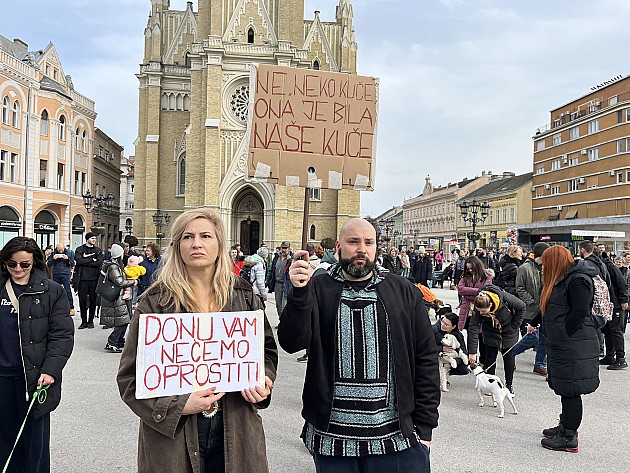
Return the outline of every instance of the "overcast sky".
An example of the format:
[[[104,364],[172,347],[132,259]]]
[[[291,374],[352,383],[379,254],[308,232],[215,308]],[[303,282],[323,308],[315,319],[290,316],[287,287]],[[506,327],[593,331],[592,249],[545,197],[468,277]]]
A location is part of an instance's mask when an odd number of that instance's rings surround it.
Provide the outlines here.
[[[518,174],[532,171],[532,137],[536,128],[548,122],[550,110],[589,92],[591,87],[619,75],[630,73],[629,46],[630,0],[353,0],[355,29],[359,46],[359,73],[380,78],[381,86],[375,191],[362,193],[362,214],[374,216],[421,193],[427,173],[435,186],[480,174],[482,170],[497,172],[513,171]],[[97,102],[97,126],[125,147],[127,156],[132,154],[137,131],[137,74],[143,51],[143,32],[150,9],[150,0],[25,0],[2,2],[0,34],[12,39],[19,37],[35,50],[54,42],[66,74],[71,74],[76,89]],[[313,11],[320,9],[323,21],[333,21],[337,0],[305,0],[305,17],[313,19]],[[171,0],[171,9],[185,9],[185,0]]]

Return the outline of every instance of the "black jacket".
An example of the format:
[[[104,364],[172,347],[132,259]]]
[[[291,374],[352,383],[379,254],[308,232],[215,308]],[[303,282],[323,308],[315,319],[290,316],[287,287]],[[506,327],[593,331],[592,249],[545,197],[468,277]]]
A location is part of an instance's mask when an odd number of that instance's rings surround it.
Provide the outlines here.
[[[104,298],[101,298],[101,307],[100,322],[104,327],[109,328],[128,324],[131,319],[126,303],[122,298],[125,288],[133,286],[135,281],[127,278],[122,268],[114,261],[103,262],[101,275],[105,274],[108,281],[121,288],[118,298],[115,301],[111,302]]]
[[[75,265],[74,256],[74,252],[71,250],[66,248],[61,254],[66,255],[69,259],[61,258],[54,258],[54,256],[60,254],[55,249],[49,257],[47,261],[47,266],[51,268],[51,274],[55,275],[55,274],[59,275],[70,276],[71,270]]]
[[[46,401],[42,404],[35,402],[33,408],[34,416],[38,418],[54,410],[61,400],[62,371],[72,352],[74,341],[74,324],[70,315],[67,296],[62,286],[46,278],[46,274],[41,270],[34,268],[31,273],[27,289],[19,296],[19,322],[22,356],[29,402],[36,389],[39,377],[43,373],[51,376],[56,380],[48,389]],[[5,275],[0,275],[0,283],[3,287],[9,277]]]
[[[518,342],[519,332],[519,328],[524,317],[526,306],[521,300],[509,293],[494,285],[484,285],[478,291],[491,291],[499,296],[500,304],[499,308],[495,311],[495,318],[499,325],[494,327],[491,318],[481,315],[476,308],[473,311],[468,330],[468,345],[469,353],[476,354],[478,350],[479,334],[483,332],[483,341],[486,346],[496,347],[501,350],[505,350],[510,348]]]
[[[609,275],[611,283],[610,283],[609,287],[611,295],[611,301],[613,304],[615,309],[621,309],[621,304],[628,303],[628,285],[626,284],[626,280],[620,269],[616,267],[610,259],[606,258],[602,260],[605,265]]]
[[[382,279],[375,285],[379,303],[387,310],[392,344],[397,404],[400,428],[405,437],[410,437],[416,429],[421,439],[430,440],[432,431],[438,424],[438,407],[440,400],[438,358],[435,340],[420,292],[415,286],[402,277],[384,271],[380,273]],[[295,288],[289,293],[287,303],[281,317],[278,332],[279,345],[291,354],[309,347],[309,354],[303,393],[303,403],[302,416],[317,429],[327,431],[332,406],[335,374],[337,316],[344,283],[333,276],[340,266],[335,265],[326,273],[317,275],[303,288]]]
[[[78,247],[75,252],[75,257],[76,267],[75,271],[79,276],[78,280],[98,280],[100,273],[100,269],[104,260],[104,255],[101,249],[95,246],[89,247],[85,244]]]
[[[516,286],[516,279],[518,268],[522,263],[522,261],[511,257],[506,254],[501,260],[499,264],[500,266],[500,276],[496,284],[509,293],[513,295],[517,295]]]
[[[402,263],[400,257],[393,258],[388,254],[383,257],[383,267],[388,270],[392,273],[398,275],[402,275]]]
[[[543,329],[547,339],[548,384],[557,395],[570,397],[594,392],[599,387],[599,342],[591,314],[593,291],[592,277],[599,273],[595,267],[584,261],[578,261],[559,278],[554,286],[543,319]]]
[[[432,280],[433,266],[431,257],[425,254],[425,257],[421,259],[420,258],[416,258],[415,266],[412,273],[413,278],[416,283],[420,283],[426,286],[427,285],[427,281]]]

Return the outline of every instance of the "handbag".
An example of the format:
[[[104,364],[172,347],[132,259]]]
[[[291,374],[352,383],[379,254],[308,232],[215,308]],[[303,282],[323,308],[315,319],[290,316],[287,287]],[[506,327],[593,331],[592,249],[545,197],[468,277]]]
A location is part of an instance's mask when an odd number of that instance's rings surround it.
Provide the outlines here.
[[[104,299],[110,302],[116,301],[120,296],[122,288],[108,280],[107,275],[109,268],[109,266],[106,271],[101,270],[101,274],[102,278],[99,278],[96,289],[96,293]]]

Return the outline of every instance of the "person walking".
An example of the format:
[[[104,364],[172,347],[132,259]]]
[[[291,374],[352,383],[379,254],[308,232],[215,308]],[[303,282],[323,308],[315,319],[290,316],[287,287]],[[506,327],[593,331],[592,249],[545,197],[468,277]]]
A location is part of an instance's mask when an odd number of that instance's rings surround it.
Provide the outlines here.
[[[75,252],[75,258],[76,268],[73,276],[75,286],[77,290],[79,298],[80,314],[82,322],[77,329],[94,329],[94,323],[93,322],[96,314],[97,300],[96,289],[104,256],[102,250],[96,246],[97,237],[94,233],[88,232],[85,236],[86,243],[78,247]]]
[[[464,248],[460,249],[455,249],[454,252],[455,265],[454,274],[454,278],[453,282],[455,286],[458,286],[460,280],[465,270],[465,266],[466,260],[468,256],[468,251]]]
[[[513,245],[508,248],[505,255],[504,255],[499,264],[500,268],[500,275],[496,280],[495,284],[507,292],[513,295],[517,295],[516,286],[516,278],[519,266],[522,264],[523,258],[523,251],[521,247],[516,245]]]
[[[217,472],[234,473],[268,473],[264,432],[259,410],[267,407],[270,403],[271,388],[276,375],[278,356],[272,330],[265,316],[264,325],[265,385],[237,392],[217,393],[214,387],[182,395],[143,399],[136,399],[136,373],[136,359],[138,346],[139,316],[134,316],[130,325],[127,341],[121,357],[117,380],[121,398],[139,418],[138,472],[199,473]],[[250,284],[234,274],[226,242],[226,236],[221,218],[207,208],[186,210],[172,224],[171,246],[167,250],[164,263],[155,282],[146,291],[137,308],[137,314],[236,312],[263,309],[259,299],[255,297]]]
[[[279,344],[291,354],[309,347],[309,354],[304,385],[302,414],[305,420],[302,439],[313,457],[317,473],[339,472],[378,471],[393,473],[430,472],[429,448],[433,429],[437,427],[440,396],[437,348],[420,290],[400,276],[376,269],[376,233],[374,227],[365,219],[353,218],[342,226],[337,244],[339,263],[314,277],[308,262],[302,259],[307,253],[298,250],[288,272],[292,286],[278,329]]]
[[[513,350],[515,357],[532,347],[537,346],[533,372],[542,376],[547,376],[546,341],[544,333],[539,329],[540,299],[540,294],[542,290],[542,255],[550,246],[544,242],[537,242],[533,248],[534,259],[529,258],[517,269],[516,284],[517,296],[525,303],[526,309],[524,318],[525,334],[517,344]]]
[[[514,355],[510,350],[517,343],[519,335],[519,328],[525,312],[525,303],[511,294],[494,285],[481,286],[478,294],[474,300],[474,307],[468,329],[468,338],[469,360],[471,364],[476,363],[478,349],[480,355],[479,360],[488,374],[495,374],[497,356],[500,351],[503,359],[505,378],[505,384],[509,391],[514,395],[513,380],[515,366]]]
[[[492,283],[492,277],[487,274],[481,261],[476,256],[471,256],[466,259],[465,266],[465,270],[458,284],[458,294],[461,302],[459,312],[458,330],[462,330],[467,327],[470,320],[471,310],[471,306],[481,287]]]
[[[625,357],[624,322],[625,316],[625,312],[628,308],[628,287],[626,279],[617,266],[609,258],[607,253],[602,252],[599,257],[605,265],[611,280],[611,287],[614,297],[610,300],[613,304],[613,313],[612,318],[601,330],[604,336],[605,341],[606,355],[600,362],[601,365],[607,365],[607,370],[622,370],[628,367]]]
[[[47,265],[50,269],[52,280],[63,286],[67,296],[70,309],[69,313],[71,316],[75,314],[73,296],[70,283],[72,271],[75,264],[74,257],[74,252],[70,249],[65,247],[62,243],[58,243],[55,248],[55,249],[47,259]]]
[[[599,366],[598,361],[599,343],[591,313],[594,295],[594,285],[592,279],[599,272],[585,261],[575,261],[569,251],[560,245],[556,245],[545,251],[542,256],[543,274],[543,286],[540,303],[544,331],[547,337],[548,375],[548,384],[555,394],[560,397],[562,406],[559,425],[543,430],[542,446],[550,450],[574,452],[578,452],[578,432],[583,415],[582,395],[595,392],[599,385]]]
[[[105,298],[101,298],[101,307],[100,322],[104,329],[113,328],[113,330],[109,336],[104,350],[113,353],[121,353],[125,343],[125,333],[131,319],[132,311],[132,299],[123,300],[122,296],[125,288],[135,286],[138,280],[128,279],[122,267],[123,263],[124,248],[114,243],[111,249],[111,260],[104,262],[101,272],[105,279],[120,289],[118,297],[115,301],[109,301]]]
[[[60,404],[62,372],[73,350],[74,338],[74,326],[69,310],[66,293],[62,286],[46,277],[46,266],[44,255],[34,239],[25,237],[14,237],[6,243],[0,252],[0,403],[2,410],[0,417],[0,465],[5,465],[16,441],[25,418],[26,422],[9,464],[8,472],[50,473],[50,413]],[[39,388],[46,388],[45,401],[35,402],[29,415],[29,405]]]
[[[427,255],[424,245],[418,248],[418,254],[415,265],[414,270],[413,277],[416,284],[419,283],[426,286],[430,288],[432,284],[433,265],[431,257]]]
[[[287,240],[281,243],[281,248],[280,253],[275,256],[272,263],[272,277],[270,278],[269,291],[274,293],[275,301],[278,318],[281,314],[287,299],[287,292],[289,287],[288,276],[288,269],[291,263],[292,259],[290,252],[290,244]]]

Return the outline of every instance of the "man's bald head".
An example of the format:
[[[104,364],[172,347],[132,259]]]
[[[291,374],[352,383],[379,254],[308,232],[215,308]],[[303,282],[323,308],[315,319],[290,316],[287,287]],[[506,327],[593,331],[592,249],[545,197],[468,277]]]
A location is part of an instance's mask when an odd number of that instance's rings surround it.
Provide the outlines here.
[[[65,248],[63,244],[63,243],[58,243],[57,242],[56,249],[58,252],[62,252],[66,249]]]
[[[362,218],[352,218],[343,224],[340,230],[339,236],[339,240],[343,239],[345,233],[349,231],[355,231],[360,230],[363,234],[366,230],[372,232],[372,236],[376,239],[376,231],[374,227],[371,223],[366,220]]]

